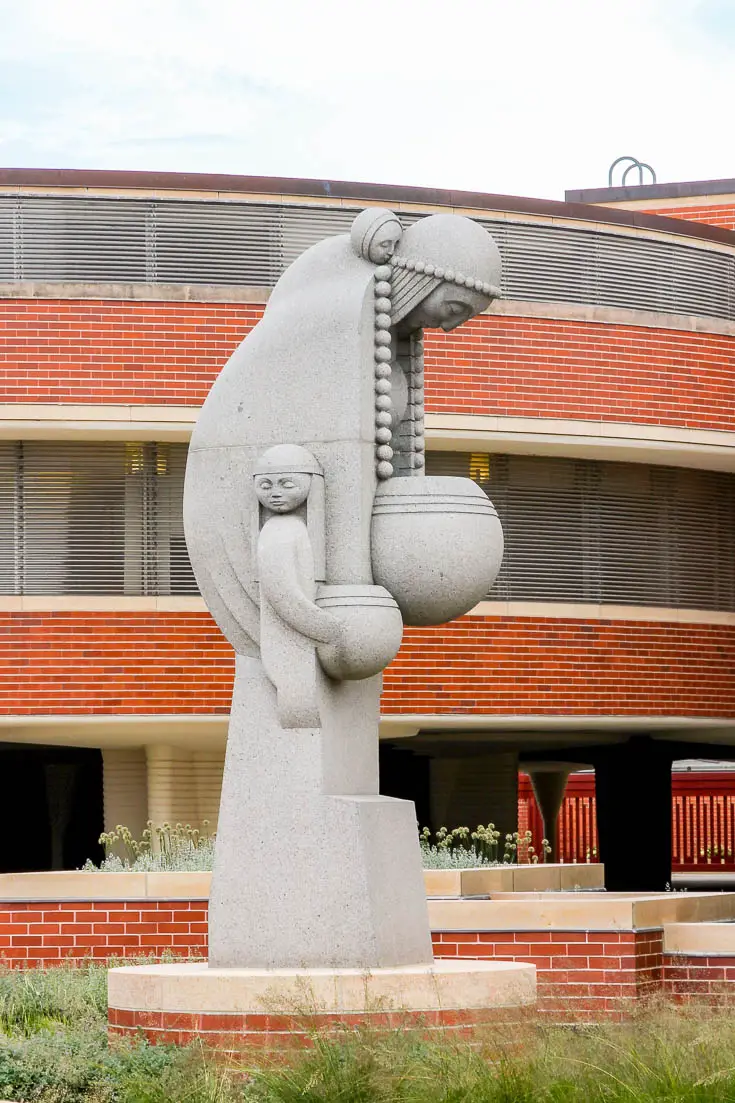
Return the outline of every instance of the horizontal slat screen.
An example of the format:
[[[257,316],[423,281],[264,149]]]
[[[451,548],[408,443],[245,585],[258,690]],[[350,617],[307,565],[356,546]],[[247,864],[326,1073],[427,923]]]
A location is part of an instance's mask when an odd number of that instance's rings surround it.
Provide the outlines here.
[[[0,279],[213,284],[272,286],[286,267],[306,248],[328,236],[346,232],[358,209],[234,201],[190,201],[118,198],[0,195]],[[680,244],[606,231],[478,217],[494,236],[503,257],[503,291],[511,299],[591,304],[735,319],[735,257],[694,244]],[[405,226],[422,216],[401,214]]]
[[[503,524],[506,548],[502,570],[489,596],[496,600],[576,602],[674,607],[735,611],[735,477],[728,474],[646,465],[511,455],[428,452],[426,473],[473,477],[492,499]]]
[[[727,474],[644,465],[508,455],[428,452],[427,473],[472,476],[492,498],[503,524],[507,548],[502,569],[489,597],[498,599],[645,605],[735,611],[735,477]],[[109,594],[154,595],[197,593],[183,536],[182,502],[186,449],[185,444],[0,441],[0,594]]]
[[[148,595],[197,593],[183,535],[182,508],[183,484],[187,448],[185,444],[0,441],[0,594],[83,594]]]

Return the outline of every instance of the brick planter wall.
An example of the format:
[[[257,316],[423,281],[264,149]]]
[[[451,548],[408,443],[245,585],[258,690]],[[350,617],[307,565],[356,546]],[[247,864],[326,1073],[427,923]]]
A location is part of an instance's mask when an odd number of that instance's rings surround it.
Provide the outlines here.
[[[619,1018],[632,1008],[636,1001],[661,990],[663,934],[661,928],[648,931],[590,931],[568,930],[452,932],[433,932],[434,956],[505,960],[531,963],[537,966],[538,1010],[556,1017]]]
[[[61,964],[65,961],[104,960],[170,953],[183,957],[204,957],[207,951],[208,900],[197,900],[80,901],[4,902],[0,905],[0,959],[9,966],[38,967]]]
[[[707,954],[664,953],[663,958],[663,993],[676,1000],[693,1000],[720,1005],[723,999],[733,1000],[735,996],[735,956],[718,953]]]
[[[639,998],[661,989],[662,972],[662,931],[522,931],[434,932],[434,949],[436,958],[462,957],[526,962],[537,965],[539,1009],[557,1015],[566,1012],[598,1018],[622,1015]],[[207,900],[124,900],[120,901],[3,902],[0,906],[0,960],[11,967],[45,967],[66,962],[99,961],[171,954],[186,958],[207,956]]]

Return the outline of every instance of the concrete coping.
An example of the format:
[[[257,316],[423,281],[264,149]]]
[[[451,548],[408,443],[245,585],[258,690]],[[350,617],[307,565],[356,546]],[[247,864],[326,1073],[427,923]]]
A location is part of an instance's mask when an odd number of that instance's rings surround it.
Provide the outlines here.
[[[495,894],[491,899],[429,899],[428,904],[431,929],[435,931],[571,930],[630,931],[661,928],[668,923],[693,923],[735,920],[735,893],[672,893],[652,894],[583,892]]]
[[[355,1012],[396,1009],[421,1011],[503,1007],[534,1003],[536,994],[536,969],[528,963],[447,959],[421,965],[357,969],[213,969],[202,963],[180,963],[112,968],[109,972],[109,1008],[149,1011],[216,1013],[250,1013],[291,1010]]]
[[[692,956],[713,956],[717,955],[735,957],[735,923],[729,918],[721,918],[712,922],[680,922],[669,923],[664,926],[664,952]]]
[[[30,902],[84,900],[209,899],[211,874],[207,872],[107,872],[81,870],[75,871],[15,873],[0,874],[0,901]],[[427,895],[447,897],[475,896],[498,892],[558,890],[603,887],[604,867],[600,865],[548,865],[486,867],[466,870],[424,870]]]

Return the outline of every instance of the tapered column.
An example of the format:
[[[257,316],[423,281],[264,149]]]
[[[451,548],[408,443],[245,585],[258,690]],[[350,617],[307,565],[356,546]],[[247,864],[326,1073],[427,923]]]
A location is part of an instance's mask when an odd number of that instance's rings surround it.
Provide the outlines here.
[[[196,821],[198,817],[197,795],[191,751],[177,747],[155,744],[146,748],[148,803],[148,817],[157,826],[166,823],[172,824]]]
[[[102,749],[103,774],[104,831],[112,831],[118,824],[129,828],[134,838],[139,839],[145,827],[148,811],[146,754],[144,747],[127,749],[107,748]]]
[[[197,800],[197,812],[196,825],[201,828],[205,823],[208,834],[217,831],[222,786],[225,752],[221,751],[195,751],[192,756],[192,760]]]
[[[551,848],[548,858],[549,862],[559,862],[558,820],[571,767],[560,763],[548,763],[528,763],[524,767],[528,773],[536,800],[543,822],[543,833]],[[540,853],[539,846],[536,850]]]

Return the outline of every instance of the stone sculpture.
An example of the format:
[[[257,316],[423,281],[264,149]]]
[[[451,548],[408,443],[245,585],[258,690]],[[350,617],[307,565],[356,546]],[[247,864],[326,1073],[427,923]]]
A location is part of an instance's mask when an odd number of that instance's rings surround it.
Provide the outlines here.
[[[381,672],[399,648],[403,624],[437,624],[467,611],[485,594],[500,566],[503,534],[491,503],[470,479],[424,476],[423,327],[450,330],[488,307],[499,293],[500,261],[496,246],[481,225],[461,216],[441,214],[424,218],[404,229],[395,213],[374,207],[357,215],[350,234],[333,237],[307,250],[279,279],[262,319],[233,355],[209,393],[191,440],[183,515],[191,561],[206,604],[236,652],[236,672],[210,908],[210,966],[229,968],[376,968],[429,963],[432,957],[414,809],[412,803],[378,796],[378,727]]]

